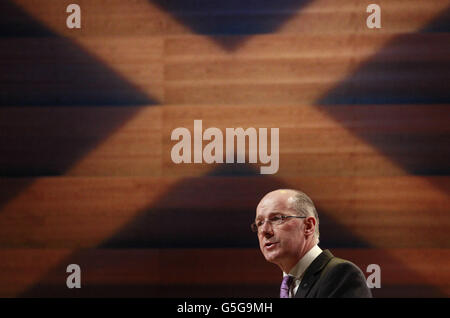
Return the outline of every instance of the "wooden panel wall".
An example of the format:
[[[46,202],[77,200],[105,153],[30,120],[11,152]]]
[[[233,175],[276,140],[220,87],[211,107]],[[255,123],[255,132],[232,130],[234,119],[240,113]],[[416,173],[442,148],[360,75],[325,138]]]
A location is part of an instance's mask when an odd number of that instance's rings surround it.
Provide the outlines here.
[[[258,201],[267,192],[277,188],[297,188],[311,195],[319,210],[322,248],[330,248],[335,255],[353,261],[364,271],[370,263],[381,265],[382,288],[372,291],[376,297],[446,297],[450,295],[449,121],[450,43],[449,0],[377,0],[382,9],[382,28],[371,30],[366,27],[366,6],[374,1],[345,0],[275,1],[241,1],[77,0],[82,10],[82,29],[70,31],[66,26],[66,6],[74,1],[38,0],[10,0],[0,3],[0,297],[59,296],[176,297],[277,296],[281,274],[276,266],[266,263],[258,250],[256,237],[249,230]],[[202,119],[204,128],[280,128],[280,167],[275,175],[260,175],[260,164],[174,164],[170,158],[172,129],[185,126],[192,131],[194,120]],[[82,270],[82,288],[76,291],[65,288],[67,264],[78,263]]]

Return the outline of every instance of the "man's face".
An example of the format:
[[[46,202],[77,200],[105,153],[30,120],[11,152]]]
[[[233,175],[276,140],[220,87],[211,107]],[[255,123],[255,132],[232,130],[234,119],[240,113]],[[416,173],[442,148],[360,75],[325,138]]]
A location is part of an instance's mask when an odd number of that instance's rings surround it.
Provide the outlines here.
[[[267,221],[262,225],[258,232],[259,245],[262,252],[267,261],[277,264],[295,264],[300,258],[305,240],[303,229],[304,225],[302,219],[294,218],[286,219],[282,224],[273,226]],[[256,215],[256,221],[262,221],[277,215],[298,215],[290,207],[288,203],[289,193],[275,192],[267,195],[262,199],[257,208]]]

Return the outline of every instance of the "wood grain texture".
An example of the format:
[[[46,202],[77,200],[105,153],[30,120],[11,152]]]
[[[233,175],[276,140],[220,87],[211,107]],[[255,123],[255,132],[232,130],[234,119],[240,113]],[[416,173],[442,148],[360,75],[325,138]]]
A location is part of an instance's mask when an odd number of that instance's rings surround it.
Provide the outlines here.
[[[0,109],[0,127],[5,133],[0,139],[3,155],[0,159],[2,175],[38,174],[89,176],[194,176],[219,168],[217,164],[173,164],[170,154],[172,148],[178,141],[171,141],[171,132],[178,127],[187,127],[193,135],[193,121],[201,118],[204,130],[212,126],[221,129],[224,135],[226,128],[280,128],[280,163],[279,176],[352,176],[405,175],[411,172],[407,166],[419,172],[431,169],[446,171],[448,167],[449,150],[446,146],[449,133],[446,123],[449,111],[446,105],[313,106],[299,105],[246,106],[242,105],[227,106],[219,105],[200,106],[196,105],[183,105],[138,107],[104,107],[100,108],[80,107],[57,107],[21,108],[5,107]]]
[[[66,249],[9,249],[0,251],[0,256],[3,260],[0,265],[0,296],[5,297],[21,296],[32,297],[38,295],[42,297],[83,297],[187,297],[278,297],[281,273],[277,267],[266,262],[258,249],[180,249],[160,250],[156,249],[124,250],[94,249],[81,251]],[[368,264],[378,264],[381,269],[381,288],[371,290],[375,296],[386,297],[395,293],[403,297],[438,296],[448,296],[450,291],[449,281],[450,277],[448,249],[332,249],[334,255],[351,261],[361,268],[367,278],[370,273],[366,272]],[[82,271],[82,288],[78,290],[69,290],[65,284],[67,275],[64,270],[71,263],[79,264]],[[402,288],[399,294],[398,285]]]
[[[264,179],[257,177],[156,178],[128,177],[121,178],[79,177],[73,178],[60,177],[35,179],[28,188],[5,205],[0,216],[0,245],[4,248],[34,247],[39,248],[52,247],[89,248],[101,245],[112,247],[234,247],[255,247],[256,241],[249,229],[249,224],[253,221],[255,208],[261,196],[272,189],[281,187],[302,189],[312,197],[318,207],[323,240],[331,246],[400,247],[449,247],[448,196],[429,184],[441,183],[448,189],[448,177],[425,178],[413,177],[313,177]],[[2,189],[13,187],[20,179],[3,179],[0,184]],[[224,227],[234,231],[231,238]]]
[[[449,130],[450,35],[448,28],[450,0],[377,0],[382,9],[382,29],[370,31],[365,25],[368,1],[353,0],[277,1],[243,1],[77,0],[82,9],[82,29],[72,31],[66,27],[66,7],[71,1],[49,0],[12,0],[0,2],[0,222],[0,297],[277,297],[281,272],[273,265],[266,263],[258,250],[256,237],[249,230],[259,198],[275,188],[298,188],[312,196],[320,215],[321,246],[365,269],[368,264],[380,264],[382,288],[373,293],[381,297],[450,297]],[[259,176],[260,164],[174,164],[170,156],[173,128],[185,127],[193,131],[193,120],[202,119],[204,128],[280,128],[280,167],[277,175]],[[65,288],[66,266],[72,263],[81,264],[83,289],[74,291]]]
[[[366,8],[370,1],[347,0],[338,2],[328,0],[306,1],[281,1],[276,4],[251,2],[244,4],[238,1],[230,1],[230,5],[218,3],[206,5],[194,0],[185,1],[181,3],[160,1],[132,0],[125,3],[119,0],[101,0],[97,1],[81,0],[78,3],[83,10],[84,28],[73,33],[65,25],[66,16],[65,10],[70,1],[44,0],[14,0],[17,6],[57,32],[69,36],[118,36],[141,35],[170,35],[189,34],[195,31],[210,34],[218,30],[226,33],[227,29],[217,29],[216,25],[246,22],[259,25],[255,30],[262,32],[293,33],[333,33],[337,30],[342,33],[367,32],[365,21],[367,17]],[[448,7],[449,1],[395,0],[380,0],[376,3],[383,7],[383,27],[379,32],[408,32],[424,24]],[[22,21],[11,16],[9,23],[19,23]]]

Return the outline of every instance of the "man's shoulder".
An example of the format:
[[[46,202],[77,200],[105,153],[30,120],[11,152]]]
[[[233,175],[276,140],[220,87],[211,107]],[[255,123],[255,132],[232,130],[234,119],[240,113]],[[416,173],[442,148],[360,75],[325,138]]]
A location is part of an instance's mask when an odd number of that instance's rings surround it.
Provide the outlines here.
[[[317,285],[318,289],[316,297],[372,297],[371,293],[366,284],[365,276],[359,267],[350,261],[340,258],[332,256],[323,268]]]
[[[324,268],[324,272],[328,272],[337,274],[354,273],[363,274],[360,268],[355,264],[348,260],[333,256],[329,261]]]

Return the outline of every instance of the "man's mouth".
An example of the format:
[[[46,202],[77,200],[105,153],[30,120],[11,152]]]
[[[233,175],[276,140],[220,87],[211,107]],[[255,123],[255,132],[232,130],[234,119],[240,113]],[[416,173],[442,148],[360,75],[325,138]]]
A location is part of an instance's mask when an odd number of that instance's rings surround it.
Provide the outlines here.
[[[277,244],[279,243],[277,242],[268,242],[267,243],[266,242],[264,246],[266,249],[270,249],[272,248]]]

